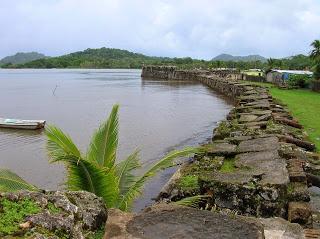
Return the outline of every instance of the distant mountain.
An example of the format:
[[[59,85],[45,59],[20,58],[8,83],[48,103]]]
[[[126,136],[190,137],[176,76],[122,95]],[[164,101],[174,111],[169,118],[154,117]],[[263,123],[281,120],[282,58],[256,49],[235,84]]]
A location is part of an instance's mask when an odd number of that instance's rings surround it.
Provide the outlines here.
[[[234,62],[244,61],[244,62],[257,61],[266,62],[268,60],[265,57],[258,55],[239,56],[234,56],[229,54],[221,54],[211,59],[217,61],[217,60],[222,61],[236,61]]]
[[[5,64],[21,64],[36,60],[40,59],[47,58],[46,56],[40,53],[35,52],[31,52],[25,53],[19,52],[14,55],[5,57],[4,58],[0,60],[0,65]]]

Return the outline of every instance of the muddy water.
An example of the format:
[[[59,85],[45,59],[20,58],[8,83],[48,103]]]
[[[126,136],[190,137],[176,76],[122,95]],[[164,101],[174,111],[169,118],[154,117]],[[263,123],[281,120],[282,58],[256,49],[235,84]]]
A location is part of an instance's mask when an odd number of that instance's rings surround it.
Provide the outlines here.
[[[84,151],[89,142],[91,134],[106,117],[115,103],[120,103],[120,132],[119,161],[138,147],[141,151],[142,162],[145,166],[143,170],[170,150],[200,143],[210,138],[212,130],[218,121],[224,119],[231,106],[213,91],[200,83],[188,82],[167,82],[154,80],[150,81],[140,79],[141,70],[5,70],[1,69],[0,74],[0,118],[45,119],[50,124],[55,124],[71,135],[77,145]],[[49,164],[45,149],[45,137],[42,131],[23,131],[0,129],[0,167],[9,168],[31,183],[43,188],[55,190],[62,187],[65,173],[63,165],[55,164]],[[136,211],[151,203],[151,198],[154,197],[173,172],[173,169],[163,172],[147,184],[144,195],[135,204]]]

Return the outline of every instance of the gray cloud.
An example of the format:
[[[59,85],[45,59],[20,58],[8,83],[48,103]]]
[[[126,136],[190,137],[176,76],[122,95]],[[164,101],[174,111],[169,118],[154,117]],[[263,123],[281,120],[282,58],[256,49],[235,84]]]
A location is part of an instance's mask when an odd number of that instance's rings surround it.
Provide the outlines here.
[[[103,46],[126,49],[151,55],[164,56],[188,56],[209,59],[218,54],[225,53],[240,55],[257,53],[266,56],[280,57],[309,52],[309,43],[320,36],[320,2],[316,0],[243,0],[239,1],[229,0],[180,0],[89,0],[1,0],[0,5],[0,57],[20,51],[37,51],[50,55],[59,55],[88,48],[94,48]]]

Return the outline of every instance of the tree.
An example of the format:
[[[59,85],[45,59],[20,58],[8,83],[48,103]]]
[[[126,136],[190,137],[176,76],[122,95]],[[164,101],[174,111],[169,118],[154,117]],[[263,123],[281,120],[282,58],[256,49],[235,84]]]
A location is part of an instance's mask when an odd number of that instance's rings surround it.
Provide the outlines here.
[[[133,171],[142,166],[139,162],[139,152],[135,151],[124,160],[118,163],[116,155],[118,146],[118,112],[119,106],[115,105],[106,121],[102,123],[98,130],[94,133],[86,154],[82,154],[70,137],[55,126],[47,126],[46,133],[48,139],[47,144],[47,150],[52,162],[62,162],[66,165],[67,171],[67,179],[66,184],[69,190],[83,190],[91,192],[103,198],[108,207],[117,208],[124,210],[130,209],[135,198],[141,194],[145,182],[160,170],[173,165],[174,158],[189,156],[198,150],[194,148],[188,148],[178,151],[172,151],[154,165],[145,173],[139,177],[133,176]]]
[[[267,60],[268,70],[270,70],[274,68],[276,63],[275,60],[276,59],[270,58]]]
[[[320,40],[314,40],[311,44],[311,45],[313,48],[310,53],[310,57],[313,61],[314,65],[314,76],[316,80],[319,80],[320,78]]]

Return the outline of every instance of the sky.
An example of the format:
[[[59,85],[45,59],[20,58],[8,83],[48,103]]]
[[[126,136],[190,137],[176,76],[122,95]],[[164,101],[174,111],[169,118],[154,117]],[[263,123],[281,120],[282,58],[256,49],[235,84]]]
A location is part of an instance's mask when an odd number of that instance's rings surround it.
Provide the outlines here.
[[[310,43],[315,39],[320,39],[320,0],[172,0],[0,0],[0,58],[20,52],[38,51],[52,57],[90,48],[108,47],[123,49],[154,56],[184,57],[188,56],[200,59],[210,59],[219,54],[224,53],[235,55],[259,54],[266,57],[285,57],[302,53],[307,54],[310,50]]]

